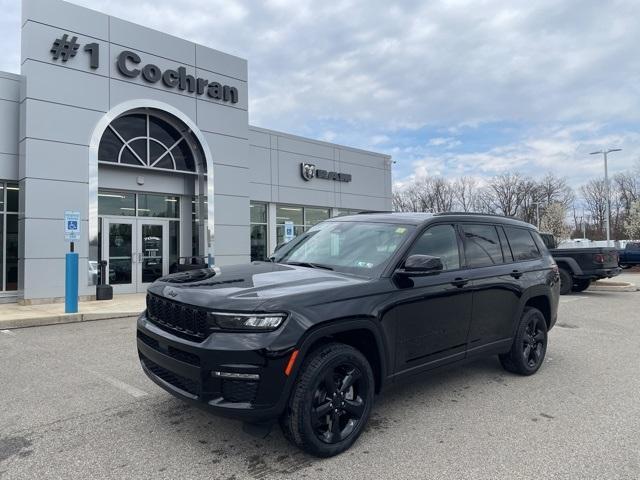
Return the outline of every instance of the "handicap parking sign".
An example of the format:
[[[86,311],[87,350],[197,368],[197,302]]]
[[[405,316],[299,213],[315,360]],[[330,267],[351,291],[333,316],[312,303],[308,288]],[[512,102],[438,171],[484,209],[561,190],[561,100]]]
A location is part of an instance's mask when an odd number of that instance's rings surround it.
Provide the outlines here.
[[[80,239],[80,213],[72,211],[64,211],[64,224],[65,240],[70,241],[76,241]]]

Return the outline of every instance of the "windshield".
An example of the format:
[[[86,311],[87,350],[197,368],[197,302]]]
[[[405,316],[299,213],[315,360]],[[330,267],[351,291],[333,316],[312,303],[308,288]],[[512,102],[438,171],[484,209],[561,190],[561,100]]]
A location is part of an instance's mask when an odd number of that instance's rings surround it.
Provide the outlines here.
[[[317,225],[310,229],[305,236],[279,259],[280,263],[303,264],[312,267],[333,269],[337,271],[370,277],[374,277],[380,274],[393,254],[397,251],[413,230],[415,226],[367,222],[350,222],[346,221],[334,222],[328,221]]]

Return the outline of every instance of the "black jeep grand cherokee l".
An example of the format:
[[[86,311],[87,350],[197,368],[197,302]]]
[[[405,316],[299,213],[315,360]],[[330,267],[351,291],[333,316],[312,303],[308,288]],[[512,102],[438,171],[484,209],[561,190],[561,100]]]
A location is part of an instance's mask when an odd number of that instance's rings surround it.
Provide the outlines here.
[[[279,250],[272,261],[178,273],[159,280],[148,289],[147,310],[138,318],[137,343],[143,369],[154,382],[178,397],[216,413],[266,425],[279,419],[284,433],[293,443],[315,456],[333,456],[350,447],[362,432],[371,411],[374,394],[403,378],[468,359],[497,354],[505,370],[524,375],[534,374],[541,366],[547,347],[547,334],[556,321],[559,291],[558,269],[535,229],[529,224],[501,217],[465,214],[368,214],[331,219],[317,225]]]

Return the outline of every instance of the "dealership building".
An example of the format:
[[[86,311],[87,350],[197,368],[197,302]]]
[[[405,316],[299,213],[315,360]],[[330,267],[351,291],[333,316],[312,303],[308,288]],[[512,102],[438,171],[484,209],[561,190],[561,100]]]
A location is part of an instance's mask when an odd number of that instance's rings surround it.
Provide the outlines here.
[[[205,262],[219,266],[265,259],[276,246],[326,218],[361,211],[386,211],[391,209],[391,160],[389,156],[252,126],[248,122],[247,60],[60,0],[22,0],[20,75],[0,72],[0,301],[18,301],[26,304],[56,301],[64,296],[65,253],[69,251],[71,238],[80,257],[79,278],[81,298],[94,297],[100,259],[107,262],[104,280],[113,286],[115,294],[142,292],[155,279],[176,269],[181,262]],[[65,232],[65,218],[79,218],[79,232]]]

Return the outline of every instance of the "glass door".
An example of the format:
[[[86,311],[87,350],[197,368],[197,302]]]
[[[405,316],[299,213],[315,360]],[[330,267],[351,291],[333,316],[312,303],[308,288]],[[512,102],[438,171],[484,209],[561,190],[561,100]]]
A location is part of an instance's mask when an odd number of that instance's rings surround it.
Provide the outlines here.
[[[136,223],[135,219],[115,218],[103,217],[102,237],[103,257],[108,262],[106,268],[107,283],[112,285],[115,293],[134,293],[136,290],[135,251],[135,237]]]
[[[145,291],[149,284],[161,277],[169,273],[169,222],[164,220],[138,219],[137,223],[138,249],[138,283],[137,290],[141,292]]]

